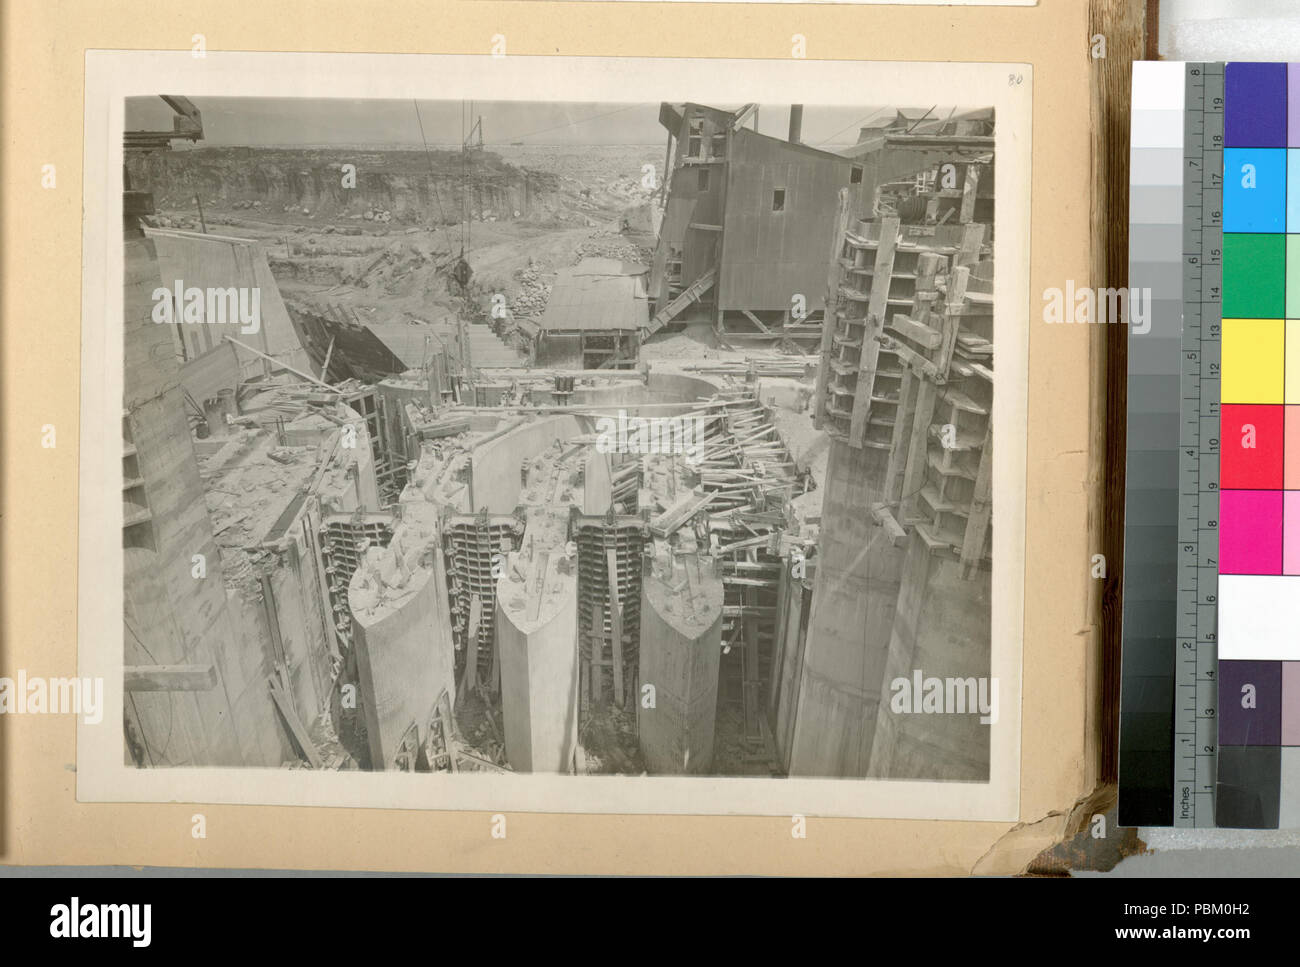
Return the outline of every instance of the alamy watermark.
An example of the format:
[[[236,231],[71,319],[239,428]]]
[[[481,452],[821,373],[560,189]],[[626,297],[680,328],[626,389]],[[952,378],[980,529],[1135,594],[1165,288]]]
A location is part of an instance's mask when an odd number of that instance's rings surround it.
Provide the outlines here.
[[[602,417],[596,421],[596,450],[601,453],[658,454],[680,454],[690,457],[698,457],[704,442],[709,419],[701,416],[649,417],[629,417],[626,410],[619,409],[617,417]]]
[[[0,714],[70,714],[83,716],[85,724],[98,725],[103,719],[103,678],[46,678],[38,676],[28,676],[24,669],[19,669],[16,678],[0,677]]]
[[[154,304],[151,317],[155,324],[191,324],[238,325],[242,335],[256,334],[261,328],[260,312],[261,304],[260,287],[186,287],[183,280],[177,278],[172,289],[161,286],[153,290],[152,297]]]
[[[891,692],[890,707],[895,714],[980,714],[980,722],[987,725],[996,724],[998,717],[998,679],[983,677],[949,678],[926,677],[921,669],[914,669],[910,678],[902,677],[893,679],[890,685]]]
[[[1065,287],[1050,287],[1043,291],[1043,318],[1046,323],[1066,324],[1075,323],[1128,324],[1134,333],[1140,335],[1148,333],[1151,326],[1152,292],[1151,288],[1104,288],[1076,287],[1073,280],[1067,280]]]
[[[68,904],[57,904],[51,907],[50,936],[57,939],[95,938],[100,939],[131,939],[134,947],[148,947],[151,942],[151,904],[145,903],[100,904],[82,903],[79,897],[73,896]]]

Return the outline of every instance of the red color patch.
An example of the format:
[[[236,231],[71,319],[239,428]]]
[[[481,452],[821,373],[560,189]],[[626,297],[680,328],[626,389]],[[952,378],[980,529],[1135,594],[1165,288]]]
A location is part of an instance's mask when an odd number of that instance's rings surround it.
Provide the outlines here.
[[[1284,485],[1284,406],[1265,404],[1258,405],[1224,404],[1221,413],[1220,462],[1221,489],[1255,489],[1259,490],[1282,489]]]

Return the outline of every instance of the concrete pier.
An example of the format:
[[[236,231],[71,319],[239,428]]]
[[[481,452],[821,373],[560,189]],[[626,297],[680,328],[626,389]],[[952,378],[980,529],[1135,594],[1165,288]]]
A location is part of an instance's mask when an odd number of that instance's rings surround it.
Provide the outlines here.
[[[572,771],[578,731],[578,669],[576,595],[576,570],[562,552],[540,551],[529,561],[515,554],[497,586],[497,644],[500,654],[502,703],[507,758],[514,771],[567,773]]]
[[[723,586],[710,560],[682,555],[674,562],[661,559],[647,564],[643,580],[639,678],[642,694],[637,699],[640,745],[648,770],[653,774],[696,774],[709,772],[713,762],[723,607]],[[643,699],[647,686],[653,687],[653,708],[646,708]]]

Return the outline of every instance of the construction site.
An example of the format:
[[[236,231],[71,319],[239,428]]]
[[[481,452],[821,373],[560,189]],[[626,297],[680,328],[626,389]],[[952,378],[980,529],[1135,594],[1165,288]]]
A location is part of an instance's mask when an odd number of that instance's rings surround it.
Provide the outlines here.
[[[895,681],[987,681],[991,674],[994,111],[922,104],[862,108],[844,143],[810,145],[818,106],[672,103],[622,106],[620,121],[644,123],[647,143],[536,142],[516,129],[497,135],[492,105],[457,104],[454,131],[435,102],[408,103],[412,136],[362,146],[208,145],[217,125],[204,99],[169,96],[139,100],[137,117],[167,111],[171,126],[125,130],[123,479],[125,759],[138,768],[197,766],[390,771],[989,780],[990,732],[975,702],[952,715],[896,701]]]

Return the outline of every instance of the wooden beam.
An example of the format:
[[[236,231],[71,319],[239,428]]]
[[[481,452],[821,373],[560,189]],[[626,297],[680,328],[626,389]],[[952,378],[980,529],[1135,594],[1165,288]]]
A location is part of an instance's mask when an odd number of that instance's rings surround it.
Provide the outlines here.
[[[971,223],[966,225],[960,247],[955,256],[955,266],[969,266],[978,262],[982,249],[986,226],[982,223]]]
[[[1126,443],[1124,434],[1107,430],[1124,425],[1126,410],[1128,326],[1091,325],[1092,414],[1090,448],[1094,460],[1101,460],[1102,487],[1092,487],[1090,542],[1109,561],[1106,580],[1089,582],[1095,596],[1089,603],[1089,614],[1100,623],[1100,646],[1089,655],[1088,694],[1100,694],[1099,713],[1090,714],[1085,733],[1094,739],[1100,755],[1086,757],[1088,764],[1099,760],[1098,775],[1085,777],[1085,784],[1115,781],[1118,771],[1118,728],[1120,693],[1123,558]],[[1141,0],[1090,0],[1087,35],[1103,34],[1107,42],[1106,57],[1091,60],[1090,134],[1092,167],[1091,206],[1090,286],[1123,288],[1128,282],[1129,218],[1130,101],[1132,61],[1158,58],[1157,3]]]
[[[898,523],[889,507],[883,503],[874,503],[871,509],[872,518],[877,524],[883,527],[893,546],[897,547],[906,542],[907,534],[903,527]]]
[[[943,341],[943,335],[923,323],[915,321],[905,314],[897,313],[892,316],[890,327],[899,334],[921,345],[929,351],[939,347]]]
[[[672,506],[649,523],[649,528],[655,536],[666,538],[682,526],[696,514],[701,512],[707,507],[714,497],[712,493],[698,495],[693,492],[688,492]]]
[[[900,512],[905,524],[916,516],[917,497],[926,477],[928,465],[928,448],[929,428],[933,413],[936,396],[936,384],[927,379],[919,379],[919,383],[903,486]]]
[[[946,380],[951,362],[961,322],[965,299],[965,294],[969,280],[970,270],[967,266],[959,266],[949,278],[942,332],[942,342],[934,362],[936,369]]]
[[[478,675],[478,653],[479,649],[478,632],[481,621],[481,600],[479,595],[475,594],[470,598],[469,613],[466,617],[466,661],[457,696],[463,699],[470,691],[481,687]]]
[[[331,335],[328,347],[321,370],[321,374],[323,378],[328,378],[328,367],[331,360],[335,344],[335,337]]]
[[[590,608],[590,617],[591,627],[590,642],[591,652],[589,666],[588,684],[590,689],[590,704],[594,706],[603,702],[603,676],[601,670],[603,663],[603,614],[599,603],[593,599]]]
[[[192,664],[124,666],[124,687],[127,692],[158,691],[208,691],[217,685],[217,676],[215,666],[210,664]]]
[[[268,354],[254,348],[227,335],[225,339],[236,346],[273,363],[280,368],[326,389],[333,393],[339,392],[336,388],[310,374],[292,367]]]
[[[840,256],[849,219],[849,193],[847,188],[840,188],[838,210],[830,251],[827,286],[820,346],[820,358],[815,393],[814,424],[819,430],[823,426],[832,347],[836,326],[834,312],[839,302],[838,293],[841,275]]]
[[[860,448],[864,440],[871,404],[871,397],[878,360],[879,346],[874,337],[882,332],[892,278],[895,249],[898,241],[900,221],[897,217],[886,217],[881,220],[880,236],[873,269],[872,286],[868,304],[849,431],[849,441],[852,446]]]
[[[990,421],[983,446],[960,556],[962,565],[963,577],[969,577],[978,566],[983,556],[983,549],[991,516],[992,426]]]
[[[672,154],[673,134],[670,130],[667,135],[666,152],[663,175],[661,180],[659,204],[661,208],[665,206],[667,188],[672,176]]]
[[[966,174],[962,190],[962,199],[960,207],[959,221],[963,223],[969,223],[973,217],[979,182],[979,165],[972,163],[966,167]]]
[[[903,477],[910,448],[911,432],[916,410],[917,384],[918,378],[910,367],[905,367],[901,383],[886,474],[884,482],[884,503],[891,505],[901,504],[903,490]]]
[[[756,113],[758,109],[758,103],[747,103],[734,115],[730,126],[732,131],[738,130],[743,126],[750,116]]]
[[[315,747],[306,728],[298,716],[287,694],[281,688],[277,680],[273,677],[268,679],[272,698],[284,719],[295,741],[312,767],[318,769],[322,768],[323,761]]]

